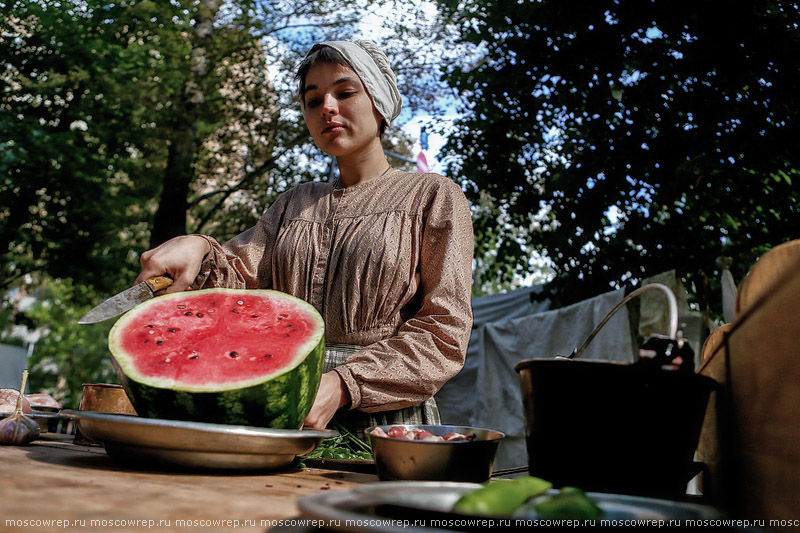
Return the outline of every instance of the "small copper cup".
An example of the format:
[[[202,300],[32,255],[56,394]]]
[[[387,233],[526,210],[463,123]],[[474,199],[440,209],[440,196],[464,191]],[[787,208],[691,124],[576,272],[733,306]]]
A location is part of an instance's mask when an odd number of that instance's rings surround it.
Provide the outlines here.
[[[85,411],[126,414],[135,415],[137,414],[124,389],[121,385],[102,383],[84,383],[82,394],[78,410]],[[82,435],[79,428],[77,427],[73,444],[86,445],[103,445]]]

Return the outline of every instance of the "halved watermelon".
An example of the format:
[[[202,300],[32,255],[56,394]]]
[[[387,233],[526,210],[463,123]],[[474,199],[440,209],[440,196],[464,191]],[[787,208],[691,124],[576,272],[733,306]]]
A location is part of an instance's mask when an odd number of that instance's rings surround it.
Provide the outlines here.
[[[308,303],[279,291],[260,290],[207,289],[169,294],[151,299],[129,311],[118,320],[109,333],[109,347],[121,382],[140,416],[156,418],[246,425],[298,430],[309,411],[320,383],[324,353],[324,322],[319,313]]]

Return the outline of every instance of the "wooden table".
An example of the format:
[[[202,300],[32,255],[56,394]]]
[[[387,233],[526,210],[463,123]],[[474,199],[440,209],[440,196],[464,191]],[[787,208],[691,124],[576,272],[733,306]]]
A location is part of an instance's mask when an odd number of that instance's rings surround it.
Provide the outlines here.
[[[42,438],[26,446],[0,446],[0,531],[143,531],[234,530],[239,531],[302,530],[297,502],[301,496],[328,490],[349,489],[359,484],[379,481],[376,475],[311,468],[290,468],[275,472],[253,473],[195,473],[144,469],[113,462],[102,447],[74,445],[71,436],[45,433]]]

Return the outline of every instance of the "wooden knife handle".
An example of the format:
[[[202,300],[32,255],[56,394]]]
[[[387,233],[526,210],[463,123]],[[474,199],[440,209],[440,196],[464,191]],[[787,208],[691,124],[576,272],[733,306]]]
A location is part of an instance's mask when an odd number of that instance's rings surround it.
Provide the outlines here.
[[[148,279],[145,282],[152,290],[154,293],[160,290],[169,287],[173,283],[173,279],[171,277],[164,275],[160,276],[156,276]]]

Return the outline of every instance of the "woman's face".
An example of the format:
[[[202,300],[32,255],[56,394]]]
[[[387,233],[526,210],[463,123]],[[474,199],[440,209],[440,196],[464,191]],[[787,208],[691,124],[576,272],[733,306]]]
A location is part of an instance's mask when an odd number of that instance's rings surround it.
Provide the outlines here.
[[[303,96],[303,113],[308,128],[317,146],[326,153],[338,157],[355,153],[376,143],[380,144],[379,130],[382,119],[358,76],[352,69],[345,65],[323,62],[319,62],[308,70],[305,80],[306,91]]]

